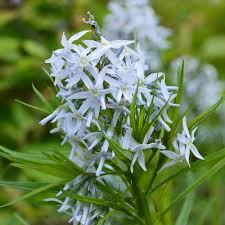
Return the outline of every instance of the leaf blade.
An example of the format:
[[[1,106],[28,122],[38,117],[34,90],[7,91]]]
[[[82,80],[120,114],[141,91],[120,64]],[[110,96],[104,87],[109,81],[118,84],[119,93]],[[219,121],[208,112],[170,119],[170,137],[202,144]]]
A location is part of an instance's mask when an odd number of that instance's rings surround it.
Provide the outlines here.
[[[18,202],[22,201],[35,195],[39,194],[52,188],[59,185],[64,183],[66,181],[61,181],[54,183],[45,185],[30,192],[25,194],[26,195],[23,195],[10,202],[0,206],[0,208],[3,208],[14,204]]]
[[[176,203],[182,199],[195,188],[197,187],[204,182],[207,178],[211,177],[215,174],[225,166],[225,158],[221,159],[216,165],[211,168],[204,174],[193,183],[187,187],[184,191],[175,198],[172,202],[161,214],[156,224],[158,224],[165,215]]]

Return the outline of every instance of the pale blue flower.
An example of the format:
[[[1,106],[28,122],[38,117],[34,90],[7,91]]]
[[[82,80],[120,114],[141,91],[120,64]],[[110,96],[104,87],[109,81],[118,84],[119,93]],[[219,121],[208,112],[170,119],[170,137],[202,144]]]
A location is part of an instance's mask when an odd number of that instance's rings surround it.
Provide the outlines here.
[[[197,149],[193,143],[195,140],[195,133],[197,129],[196,127],[191,133],[190,133],[187,126],[186,117],[184,117],[182,121],[183,129],[182,133],[178,133],[176,138],[174,139],[173,144],[173,145],[175,152],[168,150],[164,150],[160,152],[172,160],[163,165],[163,166],[160,170],[160,171],[177,163],[182,162],[183,162],[185,159],[188,164],[190,167],[190,153],[192,152],[196,158],[203,160],[205,160],[204,159]]]

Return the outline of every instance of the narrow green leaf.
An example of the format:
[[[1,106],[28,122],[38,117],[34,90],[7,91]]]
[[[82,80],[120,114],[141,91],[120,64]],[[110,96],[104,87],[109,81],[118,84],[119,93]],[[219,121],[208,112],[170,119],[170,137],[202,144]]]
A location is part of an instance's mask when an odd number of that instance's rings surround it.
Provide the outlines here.
[[[171,175],[167,178],[166,178],[152,189],[151,193],[158,189],[159,188],[163,185],[177,177],[177,176],[182,175],[190,171],[192,171],[200,168],[209,164],[214,161],[219,160],[225,157],[225,148],[222,149],[217,151],[213,153],[212,153],[206,157],[204,161],[200,161],[200,160],[195,162],[191,164],[191,168],[187,167],[186,167]]]
[[[14,215],[19,222],[24,225],[29,225],[28,222],[25,221],[18,213],[14,213]]]
[[[85,170],[80,167],[70,160],[64,155],[60,152],[58,150],[57,155],[58,157],[59,155],[59,162],[62,162],[62,160],[70,167],[72,168],[79,173],[85,173]]]
[[[151,122],[146,124],[143,128],[144,135],[147,133],[151,126],[152,127],[154,125],[157,120],[158,120],[159,116],[161,116],[165,109],[167,107],[170,100],[170,97],[167,102],[165,104],[160,110]]]
[[[214,203],[215,203],[216,199],[214,198],[211,200],[209,202],[207,198],[206,202],[207,201],[204,205],[204,209],[202,209],[202,213],[198,216],[197,223],[196,221],[195,225],[202,225],[206,224],[204,222],[206,219],[209,214],[210,216],[210,212],[212,208]]]
[[[48,164],[46,163],[50,162],[39,153],[24,153],[10,150],[10,149],[5,148],[5,147],[0,145],[0,154],[1,156],[6,158],[14,162],[22,162],[20,161],[26,162],[24,161],[31,162],[35,162]]]
[[[145,109],[143,105],[140,110],[140,115],[138,117],[138,133],[141,134],[141,131],[143,127],[144,118],[145,114]]]
[[[120,160],[124,161],[125,160],[129,160],[129,162],[132,158],[132,156],[131,152],[121,147],[117,142],[110,138],[106,137],[106,138],[108,141],[110,145],[110,148],[113,150]]]
[[[84,196],[83,196],[76,194],[68,192],[64,192],[65,195],[75,200],[92,204],[103,206],[124,212],[128,215],[133,217],[137,220],[144,224],[141,218],[140,219],[137,215],[133,213],[133,209],[132,209],[126,205],[122,205],[120,204],[116,201],[112,201],[108,199],[100,199]]]
[[[63,158],[66,156],[60,154],[59,152],[52,155],[52,159],[48,158],[42,153],[36,154],[38,153],[23,153],[10,150],[2,146],[0,146],[0,156],[4,157],[12,161],[12,165],[19,168],[26,169],[32,169],[37,170],[37,171],[42,173],[46,173],[53,176],[61,178],[73,179],[76,176],[84,172],[80,167],[76,165],[72,162],[67,159]],[[57,154],[61,156],[61,158],[56,158]],[[55,160],[58,159],[57,161]]]
[[[6,204],[0,206],[0,208],[6,207],[14,204],[21,201],[31,197],[35,195],[39,194],[52,188],[65,183],[65,181],[61,181],[59,182],[58,182],[50,184],[45,185],[30,192],[25,194],[26,195],[21,196],[10,202]]]
[[[51,81],[54,86],[56,86],[54,84],[54,80],[53,79],[50,75],[48,71],[43,67],[42,68],[43,70],[48,77]]]
[[[206,111],[202,113],[193,119],[189,122],[188,127],[190,129],[194,129],[196,127],[206,119],[221,105],[222,105],[225,99],[225,97],[222,97],[218,102],[213,105]]]
[[[176,117],[178,118],[174,121],[173,125],[174,124],[171,129],[171,131],[169,135],[169,141],[168,139],[169,146],[170,146],[175,136],[176,135],[181,124],[183,119],[188,113],[190,109],[191,105],[189,105],[187,109],[181,116],[182,117]]]
[[[130,120],[131,126],[133,130],[136,130],[136,124],[135,120],[136,116],[136,102],[138,90],[138,85],[136,89],[136,90],[133,96],[132,102],[130,106]]]
[[[16,99],[15,101],[30,108],[35,109],[35,110],[47,113],[50,113],[45,109],[29,104],[24,102]]]
[[[215,174],[225,166],[225,158],[224,158],[217,163],[217,164],[206,171],[205,172],[204,174],[197,179],[180,194],[175,198],[172,202],[161,214],[159,219],[156,224],[158,224],[168,211],[170,211],[174,205],[182,199],[189,193],[194,189],[204,182],[206,180],[211,177]]]
[[[113,202],[107,199],[108,200],[102,199],[101,199],[90,197],[80,195],[68,192],[64,192],[66,196],[67,196],[71,198],[82,202],[98,205],[112,208],[117,209],[122,209],[121,206],[120,206],[115,202]]]
[[[175,101],[176,104],[181,104],[182,95],[183,91],[183,87],[184,73],[184,61],[183,59],[181,67],[179,67],[178,72],[178,90],[177,95]],[[179,111],[179,107],[175,107],[173,113],[173,119],[174,121],[177,117],[178,119]]]
[[[76,171],[70,170],[64,166],[62,164],[61,166],[56,164],[48,163],[48,165],[39,164],[17,163],[12,163],[11,165],[15,167],[27,170],[28,169],[32,169],[44,174],[47,174],[55,177],[62,178],[69,180],[74,179],[77,175]]]
[[[187,196],[183,205],[180,213],[178,217],[177,218],[175,225],[188,225],[188,221],[192,207],[193,207],[194,200],[194,196],[192,193]]]
[[[115,211],[111,211],[109,212],[98,221],[97,225],[103,225],[105,221],[111,217],[116,214],[120,213],[122,212],[118,211],[114,210]]]
[[[0,186],[7,187],[15,189],[24,190],[32,190],[38,188],[42,186],[47,185],[47,183],[31,182],[18,182],[8,181],[4,181],[0,180]]]
[[[49,113],[53,111],[51,106],[47,100],[42,94],[42,93],[38,91],[34,85],[33,83],[32,86],[32,87],[35,93],[39,98],[44,105],[45,105],[46,109],[48,109],[48,111]]]

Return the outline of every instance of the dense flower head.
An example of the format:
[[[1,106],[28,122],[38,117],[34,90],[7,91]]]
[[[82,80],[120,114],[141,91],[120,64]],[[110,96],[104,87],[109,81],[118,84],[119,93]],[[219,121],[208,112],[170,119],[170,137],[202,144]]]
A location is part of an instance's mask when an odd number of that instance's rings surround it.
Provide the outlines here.
[[[64,33],[62,39],[62,44],[64,48],[54,51],[52,56],[46,62],[51,64],[51,75],[55,80],[55,84],[58,88],[57,96],[62,100],[62,104],[50,115],[40,122],[43,126],[47,121],[57,122],[57,127],[50,132],[64,132],[64,138],[63,143],[68,142],[76,148],[82,144],[90,151],[97,145],[102,144],[101,151],[108,152],[108,146],[106,139],[104,142],[104,134],[111,137],[116,136],[120,137],[121,133],[115,133],[114,130],[121,116],[125,118],[123,129],[125,133],[130,129],[129,114],[129,109],[137,89],[137,104],[146,108],[152,103],[154,107],[152,114],[152,119],[167,103],[168,105],[158,119],[159,125],[170,131],[169,123],[172,122],[167,113],[168,108],[180,106],[172,102],[176,96],[177,86],[167,86],[165,82],[165,74],[161,73],[157,73],[145,74],[147,67],[144,56],[138,44],[136,52],[127,46],[133,44],[133,41],[108,41],[103,36],[99,42],[92,40],[84,40],[82,45],[77,45],[73,43],[89,31],[82,31],[67,40]],[[94,126],[95,132],[90,131]],[[69,157],[73,160],[73,154]],[[110,111],[110,116],[106,113]],[[101,173],[101,169],[98,174]]]
[[[144,54],[146,55],[148,65],[150,65],[150,69],[154,70],[161,64],[160,53],[163,50],[167,49],[169,46],[167,39],[170,33],[170,30],[159,25],[159,20],[154,11],[148,4],[150,3],[146,0],[139,1],[135,0],[124,0],[120,1],[114,0],[109,3],[110,14],[106,16],[105,22],[104,33],[108,38],[113,39],[134,39],[139,42],[144,50]]]
[[[72,216],[70,220],[73,224],[92,225],[96,224],[96,219],[104,215],[105,211],[100,207],[89,203],[75,202],[69,197],[59,200],[64,190],[84,194],[96,198],[101,198],[101,194],[92,181],[93,174],[98,178],[113,169],[109,162],[116,158],[116,153],[110,145],[110,140],[113,140],[120,145],[122,149],[129,152],[130,168],[131,174],[139,165],[144,171],[148,170],[145,163],[145,152],[155,150],[173,161],[163,167],[167,167],[179,161],[177,158],[184,158],[189,165],[190,151],[198,158],[203,159],[194,145],[194,130],[190,135],[184,118],[183,125],[184,131],[174,139],[174,152],[168,150],[160,136],[161,130],[170,133],[172,121],[168,113],[171,108],[180,106],[174,102],[178,87],[166,85],[166,77],[163,72],[149,73],[141,47],[137,45],[135,51],[129,47],[135,43],[129,40],[121,40],[109,41],[100,35],[100,41],[92,40],[80,40],[84,35],[88,35],[89,30],[79,32],[68,39],[64,33],[61,42],[62,48],[54,51],[50,59],[45,61],[51,65],[50,75],[53,79],[58,91],[57,96],[60,100],[60,104],[54,112],[42,120],[39,124],[44,125],[48,122],[56,123],[56,127],[52,129],[51,133],[61,133],[63,137],[62,144],[67,143],[71,144],[70,160],[84,170],[87,175],[77,177],[65,186],[55,199],[50,199],[60,204],[59,212],[64,212]],[[145,117],[146,122],[142,137],[137,137],[133,134],[134,130],[133,111],[135,105],[136,112],[143,115],[148,112]]]

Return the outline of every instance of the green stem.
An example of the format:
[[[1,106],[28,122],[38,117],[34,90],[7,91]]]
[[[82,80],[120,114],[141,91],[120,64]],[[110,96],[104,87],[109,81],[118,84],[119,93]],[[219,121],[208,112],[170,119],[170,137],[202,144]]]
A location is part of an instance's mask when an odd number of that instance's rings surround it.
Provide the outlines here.
[[[158,161],[156,166],[154,170],[150,181],[146,190],[145,196],[149,196],[147,195],[151,192],[152,186],[157,176],[158,172],[164,161],[164,160],[161,156],[160,154],[158,160]]]
[[[138,181],[134,175],[132,178],[132,188],[133,194],[136,200],[136,204],[138,216],[144,219],[146,225],[152,225],[151,217],[150,212],[150,211],[147,199],[145,196],[145,192],[144,192],[139,188]]]
[[[156,150],[155,152],[154,150],[147,161],[146,166],[147,164],[147,168],[151,167],[150,166],[151,161],[152,161],[156,154]]]

